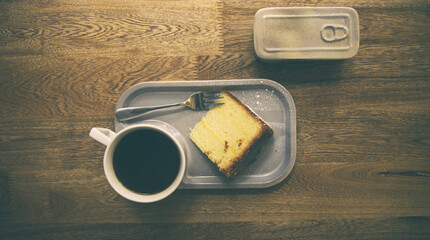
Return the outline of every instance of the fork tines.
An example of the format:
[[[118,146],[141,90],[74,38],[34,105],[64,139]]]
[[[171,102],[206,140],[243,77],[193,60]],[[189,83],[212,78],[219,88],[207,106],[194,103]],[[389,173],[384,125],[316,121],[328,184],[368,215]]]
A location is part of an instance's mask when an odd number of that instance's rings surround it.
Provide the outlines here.
[[[206,91],[204,92],[203,93],[203,102],[202,100],[205,109],[209,109],[225,104],[223,103],[217,102],[217,100],[221,99],[221,92],[217,91]]]

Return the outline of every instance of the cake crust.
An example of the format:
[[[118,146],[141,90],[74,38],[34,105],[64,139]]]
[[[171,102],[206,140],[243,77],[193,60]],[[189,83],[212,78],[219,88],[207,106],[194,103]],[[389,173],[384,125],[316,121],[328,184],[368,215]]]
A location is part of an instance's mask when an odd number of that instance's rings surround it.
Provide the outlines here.
[[[243,108],[243,110],[247,112],[255,119],[259,122],[260,126],[260,130],[258,134],[248,146],[244,149],[243,153],[231,161],[229,165],[223,168],[218,167],[221,172],[228,177],[235,177],[239,172],[245,168],[250,164],[253,157],[255,157],[254,154],[250,154],[251,150],[254,149],[259,150],[262,144],[267,138],[273,134],[273,131],[271,127],[255,113],[248,107],[238,99],[238,98],[226,91],[223,91],[223,94],[227,95],[230,97]]]

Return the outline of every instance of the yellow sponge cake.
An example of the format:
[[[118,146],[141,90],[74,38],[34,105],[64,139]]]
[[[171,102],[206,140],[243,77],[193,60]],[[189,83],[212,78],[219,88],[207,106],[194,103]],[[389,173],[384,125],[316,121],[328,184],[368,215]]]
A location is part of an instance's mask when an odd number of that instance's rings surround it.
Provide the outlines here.
[[[266,138],[272,135],[273,131],[268,124],[259,117],[238,99],[227,91],[222,91],[220,102],[225,103],[208,111],[206,115],[191,129],[190,138],[202,152],[206,154],[209,159],[218,166],[219,170],[227,177],[233,177],[250,162],[253,156],[249,153],[257,149]]]

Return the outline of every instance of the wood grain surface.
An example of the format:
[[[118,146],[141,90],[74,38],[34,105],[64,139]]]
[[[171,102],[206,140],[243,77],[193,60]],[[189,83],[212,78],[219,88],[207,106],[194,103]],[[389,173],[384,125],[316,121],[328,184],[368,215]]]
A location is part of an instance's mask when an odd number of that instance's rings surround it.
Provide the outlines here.
[[[430,5],[428,1],[412,0],[377,1],[371,0],[357,1],[311,0],[289,1],[199,0],[152,1],[136,0],[59,0],[15,1],[0,1],[0,239],[301,239],[430,239]],[[102,166],[104,147],[87,136],[93,126],[113,128],[113,113],[116,103],[123,92],[135,84],[147,81],[240,79],[266,78],[283,84],[293,96],[297,111],[297,159],[293,171],[285,181],[268,189],[214,190],[179,190],[165,200],[152,204],[137,204],[120,197],[107,183]],[[258,9],[278,6],[348,6],[356,9],[360,18],[360,48],[355,58],[339,61],[298,61],[264,62],[256,58],[253,46],[253,16]]]

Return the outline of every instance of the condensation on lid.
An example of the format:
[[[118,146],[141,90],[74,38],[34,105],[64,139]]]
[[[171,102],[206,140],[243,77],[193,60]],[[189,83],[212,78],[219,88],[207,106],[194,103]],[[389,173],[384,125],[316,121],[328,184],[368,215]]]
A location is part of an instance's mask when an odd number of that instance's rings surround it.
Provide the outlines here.
[[[345,7],[277,7],[273,8],[265,8],[261,9],[255,14],[254,23],[254,45],[257,56],[263,59],[271,60],[286,59],[344,59],[353,57],[358,52],[359,42],[359,20],[357,12],[353,8]]]

